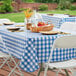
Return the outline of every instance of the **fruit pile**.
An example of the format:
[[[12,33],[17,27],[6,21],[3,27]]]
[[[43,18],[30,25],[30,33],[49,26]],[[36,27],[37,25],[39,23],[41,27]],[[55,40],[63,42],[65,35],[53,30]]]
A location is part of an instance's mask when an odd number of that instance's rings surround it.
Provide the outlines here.
[[[42,26],[49,25],[43,22],[38,22],[37,26],[38,24],[38,26]]]
[[[49,24],[47,23],[47,24],[43,22],[38,22],[37,26],[36,27],[32,27],[30,29],[32,32],[40,32],[40,31],[51,31],[53,29],[54,26],[53,24]],[[38,27],[37,27],[38,26]]]

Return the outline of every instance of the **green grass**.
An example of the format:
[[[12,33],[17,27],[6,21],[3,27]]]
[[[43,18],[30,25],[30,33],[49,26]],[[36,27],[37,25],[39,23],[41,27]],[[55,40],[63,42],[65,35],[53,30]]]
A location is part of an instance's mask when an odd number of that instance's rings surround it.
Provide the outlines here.
[[[25,15],[23,14],[25,13],[10,13],[8,14],[0,14],[0,18],[7,18],[11,20],[11,21],[20,22],[24,22]]]
[[[8,14],[0,14],[0,18],[2,19],[3,18],[7,18],[11,20],[11,21],[20,22],[24,22],[25,15],[23,14],[25,13],[10,13]],[[65,14],[76,15],[76,11],[70,11],[66,10],[68,11],[55,10],[56,11],[49,11],[39,12],[41,13],[54,14]]]
[[[41,12],[39,13],[43,13],[52,14],[67,14],[72,15],[76,15],[76,11],[72,11],[68,10],[64,11],[65,10],[53,10],[51,11],[50,11],[46,12],[48,11]]]

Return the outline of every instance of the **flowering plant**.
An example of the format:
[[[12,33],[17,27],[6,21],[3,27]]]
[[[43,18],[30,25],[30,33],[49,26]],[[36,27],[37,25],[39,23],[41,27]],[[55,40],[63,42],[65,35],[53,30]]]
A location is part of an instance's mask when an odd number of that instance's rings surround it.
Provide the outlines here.
[[[24,10],[24,12],[26,19],[28,19],[33,15],[33,11],[29,8],[28,9],[27,8],[25,12]]]
[[[24,11],[25,17],[26,27],[29,31],[31,26],[32,26],[31,19],[30,17],[33,15],[33,11],[29,8]]]

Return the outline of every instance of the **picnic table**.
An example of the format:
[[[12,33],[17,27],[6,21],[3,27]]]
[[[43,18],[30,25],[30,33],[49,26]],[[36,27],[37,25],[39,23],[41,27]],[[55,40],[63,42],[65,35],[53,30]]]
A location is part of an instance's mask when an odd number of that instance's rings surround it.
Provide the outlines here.
[[[64,36],[60,34],[54,35],[43,35],[40,33],[32,33],[31,31],[27,30],[26,30],[23,32],[14,32],[16,31],[12,32],[8,31],[6,27],[9,26],[9,25],[5,26],[7,25],[3,25],[1,26],[0,27],[0,34],[2,35],[3,39],[6,44],[7,48],[8,46],[8,51],[5,51],[3,47],[3,46],[0,45],[0,49],[1,47],[0,51],[2,51],[6,53],[10,52],[12,55],[21,60],[20,65],[21,68],[27,72],[32,72],[36,71],[39,67],[39,63],[43,63],[47,62],[50,55],[51,48],[54,41],[57,37]],[[52,62],[67,60],[72,58],[76,58],[76,51],[75,51],[76,49],[74,48],[58,49],[58,48],[54,50],[52,57]],[[16,25],[23,25],[21,24],[25,25],[22,23],[15,23],[14,25],[10,25],[12,27]],[[24,30],[25,28],[23,27],[19,27]]]
[[[75,17],[59,18],[59,17],[49,16],[49,15],[42,14],[43,21],[47,23],[48,22],[49,24],[52,23],[56,28],[60,28],[61,24],[65,22],[76,22],[76,16]],[[49,22],[48,21],[49,21]]]

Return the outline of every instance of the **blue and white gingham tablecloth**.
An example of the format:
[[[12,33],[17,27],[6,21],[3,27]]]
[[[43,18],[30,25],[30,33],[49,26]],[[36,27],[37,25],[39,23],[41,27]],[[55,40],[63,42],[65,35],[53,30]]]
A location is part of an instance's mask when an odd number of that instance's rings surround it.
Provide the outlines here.
[[[6,30],[6,26],[0,26],[0,34],[1,34],[3,38],[6,43],[7,48],[8,46],[9,51],[5,51],[3,47],[3,46],[0,45],[0,49],[1,47],[0,51],[2,51],[6,53],[10,52],[11,54],[20,59],[21,59],[20,66],[22,69],[28,72],[33,72],[39,68],[39,63],[43,62],[43,63],[48,61],[48,60],[50,53],[52,45],[54,41],[57,37],[64,36],[62,35],[42,35],[39,33],[31,33],[30,31],[20,32],[9,32]],[[52,57],[52,61],[60,61],[67,60],[72,58],[76,58],[76,51],[75,51],[76,49],[72,48],[62,49],[58,49],[58,48],[54,50]],[[66,20],[68,19],[64,19],[62,21]],[[70,18],[69,21],[71,20]]]
[[[26,46],[25,51],[21,59],[21,68],[29,72],[33,72],[35,70],[39,68],[38,63],[40,63],[43,62],[41,63],[47,62],[50,55],[51,48],[54,41],[57,37],[64,36],[62,35],[42,35],[39,33],[32,33],[29,31],[27,31],[26,42]],[[60,61],[67,60],[73,58],[75,58],[76,56],[76,52],[74,48],[69,48],[71,49],[65,48],[67,49],[55,49],[52,56],[52,61]]]
[[[60,28],[61,24],[65,22],[76,22],[76,16],[74,17],[62,18],[55,17],[43,14],[42,17],[44,21],[44,22],[48,23],[46,22],[51,21],[52,25],[53,23],[55,27]],[[50,25],[50,22],[49,23]]]

